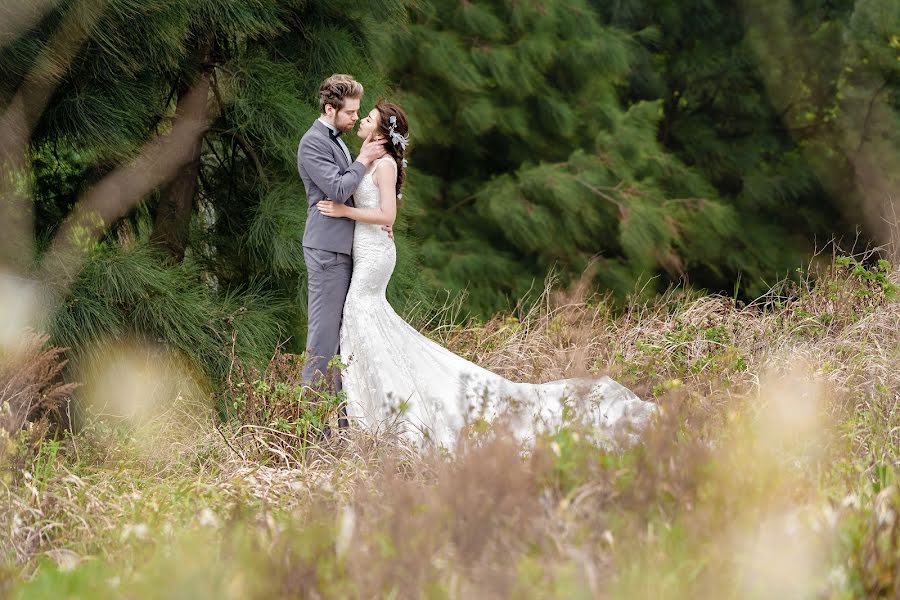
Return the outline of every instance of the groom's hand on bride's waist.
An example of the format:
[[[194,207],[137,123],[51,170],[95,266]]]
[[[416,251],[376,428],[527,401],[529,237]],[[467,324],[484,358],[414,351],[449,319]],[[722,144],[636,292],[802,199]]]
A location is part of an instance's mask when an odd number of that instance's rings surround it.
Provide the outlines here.
[[[316,207],[323,216],[337,218],[346,216],[346,207],[344,204],[335,202],[327,198],[316,203]]]
[[[316,207],[323,216],[337,218],[344,217],[348,217],[348,207],[344,204],[335,202],[329,198],[327,198],[316,203]],[[390,240],[394,240],[393,230],[391,225],[384,225],[380,228],[386,232]]]

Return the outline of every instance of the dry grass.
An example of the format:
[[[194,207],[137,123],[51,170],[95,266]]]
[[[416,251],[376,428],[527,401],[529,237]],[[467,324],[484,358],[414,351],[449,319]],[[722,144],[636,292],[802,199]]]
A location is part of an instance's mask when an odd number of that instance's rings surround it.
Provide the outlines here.
[[[9,434],[20,431],[26,424],[41,422],[57,411],[78,385],[62,382],[60,375],[67,362],[63,357],[66,349],[48,346],[49,336],[26,331],[14,347],[6,350],[0,358],[0,428]]]
[[[609,452],[590,443],[591,436],[573,424],[525,451],[503,435],[502,424],[463,443],[453,456],[418,453],[386,432],[357,432],[346,438],[316,438],[266,425],[276,416],[293,427],[309,417],[295,396],[295,358],[279,357],[267,374],[239,379],[254,390],[229,423],[174,414],[175,421],[190,423],[175,453],[149,453],[126,432],[97,423],[65,442],[51,458],[45,449],[34,456],[22,481],[9,481],[3,518],[6,585],[30,599],[68,586],[87,597],[155,597],[190,593],[199,597],[686,598],[895,597],[900,576],[900,503],[896,483],[900,422],[899,412],[900,304],[890,298],[900,273],[870,260],[862,265],[835,259],[814,280],[786,285],[747,307],[727,298],[674,291],[652,302],[615,309],[607,299],[547,291],[530,312],[477,325],[435,328],[430,334],[484,365],[516,379],[534,381],[591,373],[609,373],[659,402],[664,409],[636,446]],[[165,434],[157,434],[153,445],[165,444]]]
[[[223,401],[229,418],[230,432],[227,437],[235,439],[229,448],[243,460],[270,463],[274,461],[288,468],[316,460],[313,455],[326,447],[334,447],[329,441],[331,431],[337,423],[339,406],[342,398],[324,389],[316,389],[302,384],[302,371],[305,359],[301,356],[282,353],[279,348],[263,373],[247,372],[240,364],[236,364],[229,374]]]
[[[62,381],[61,374],[67,362],[64,358],[65,349],[48,346],[48,336],[40,335],[28,330],[18,337],[15,343],[0,350],[0,467],[6,475],[5,479],[21,481],[20,474],[25,466],[29,455],[41,442],[53,424],[65,425],[69,418],[67,401],[78,385]]]

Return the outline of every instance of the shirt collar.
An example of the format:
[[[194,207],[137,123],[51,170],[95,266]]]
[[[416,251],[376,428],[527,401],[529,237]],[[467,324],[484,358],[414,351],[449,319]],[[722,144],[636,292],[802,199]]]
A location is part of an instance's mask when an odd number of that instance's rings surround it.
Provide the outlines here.
[[[340,132],[331,124],[326,121],[320,117],[318,120],[320,122],[324,125],[329,129],[333,136],[340,136],[341,132]]]

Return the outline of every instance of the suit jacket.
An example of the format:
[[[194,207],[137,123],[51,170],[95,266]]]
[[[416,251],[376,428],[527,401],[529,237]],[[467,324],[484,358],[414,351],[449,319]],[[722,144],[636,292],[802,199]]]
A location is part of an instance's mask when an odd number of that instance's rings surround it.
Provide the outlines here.
[[[302,138],[298,150],[298,169],[306,190],[308,203],[307,216],[302,246],[351,255],[355,222],[349,219],[321,216],[315,204],[327,198],[353,207],[352,196],[366,171],[366,167],[358,161],[349,164],[346,155],[329,128],[317,119]]]

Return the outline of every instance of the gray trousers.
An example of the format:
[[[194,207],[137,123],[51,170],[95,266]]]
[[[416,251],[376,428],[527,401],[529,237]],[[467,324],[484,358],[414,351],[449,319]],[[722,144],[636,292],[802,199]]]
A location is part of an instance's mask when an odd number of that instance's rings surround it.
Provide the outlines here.
[[[342,389],[340,372],[336,369],[329,373],[326,366],[333,356],[340,353],[340,331],[344,304],[350,283],[352,271],[352,258],[345,254],[312,248],[304,247],[304,254],[308,277],[308,327],[306,347],[308,359],[304,367],[302,378],[305,383],[316,385],[324,376],[326,385],[338,393]]]

